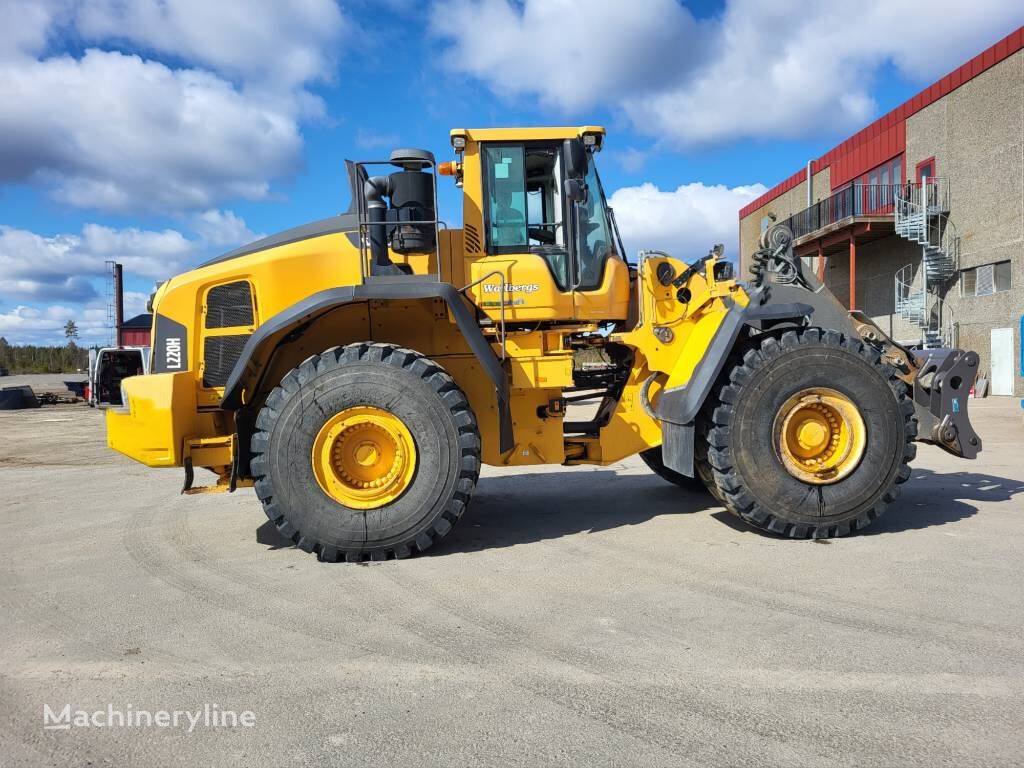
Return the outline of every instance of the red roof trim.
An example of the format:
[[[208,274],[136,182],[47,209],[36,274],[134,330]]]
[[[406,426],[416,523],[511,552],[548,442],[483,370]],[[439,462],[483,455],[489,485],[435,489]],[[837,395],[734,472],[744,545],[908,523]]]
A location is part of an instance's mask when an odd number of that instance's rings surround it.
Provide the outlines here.
[[[872,140],[913,114],[948,94],[974,77],[1024,48],[1024,25],[941,79],[841,143],[818,159],[812,162],[812,173],[817,173],[837,160]],[[804,180],[806,172],[803,168],[742,208],[738,214],[741,219],[793,188]]]

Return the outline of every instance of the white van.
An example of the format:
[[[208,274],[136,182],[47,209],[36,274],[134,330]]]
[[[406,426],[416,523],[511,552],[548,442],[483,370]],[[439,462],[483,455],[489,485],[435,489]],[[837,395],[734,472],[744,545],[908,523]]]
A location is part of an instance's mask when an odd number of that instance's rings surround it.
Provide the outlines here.
[[[122,406],[121,381],[131,376],[149,373],[150,363],[150,347],[112,347],[89,351],[89,380],[86,396],[87,401],[91,407]]]

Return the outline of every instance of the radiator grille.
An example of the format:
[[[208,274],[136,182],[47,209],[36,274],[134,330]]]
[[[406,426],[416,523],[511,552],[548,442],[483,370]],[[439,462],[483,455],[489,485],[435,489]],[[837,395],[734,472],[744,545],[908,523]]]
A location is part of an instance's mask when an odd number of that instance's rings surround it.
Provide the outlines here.
[[[464,228],[464,240],[467,252],[472,253],[477,253],[481,250],[479,234],[475,228],[471,225],[467,224]]]
[[[223,328],[253,325],[254,319],[250,284],[244,280],[213,287],[207,295],[207,310],[205,322],[205,328]]]
[[[203,386],[208,388],[225,386],[228,378],[241,354],[243,348],[250,335],[246,334],[208,337],[204,340],[204,353]]]

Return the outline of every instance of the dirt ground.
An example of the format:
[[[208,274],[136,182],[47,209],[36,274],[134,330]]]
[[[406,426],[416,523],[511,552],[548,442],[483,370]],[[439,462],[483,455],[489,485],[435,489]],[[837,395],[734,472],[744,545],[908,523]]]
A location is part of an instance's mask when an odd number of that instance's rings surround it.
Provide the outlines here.
[[[791,542],[749,531],[705,497],[665,484],[634,458],[608,468],[543,468],[522,473],[486,468],[474,504],[448,538],[420,558],[374,565],[323,564],[275,536],[250,488],[231,495],[180,496],[181,471],[149,470],[106,449],[101,413],[79,404],[0,414],[0,763],[4,765],[342,765],[959,766],[1020,764],[1024,757],[1024,432],[1018,400],[992,398],[969,405],[986,450],[972,463],[923,445],[901,499],[864,535],[826,542]],[[44,705],[55,711],[227,709],[254,713],[252,727],[84,727],[44,730]]]

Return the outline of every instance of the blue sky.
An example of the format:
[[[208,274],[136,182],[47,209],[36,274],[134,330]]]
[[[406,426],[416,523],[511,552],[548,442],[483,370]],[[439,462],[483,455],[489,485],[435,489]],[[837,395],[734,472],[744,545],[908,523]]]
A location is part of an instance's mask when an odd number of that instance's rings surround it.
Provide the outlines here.
[[[1024,6],[984,0],[972,3],[866,1],[841,8],[751,0],[681,3],[676,0],[423,0],[297,0],[291,3],[249,0],[0,0],[0,258],[0,334],[13,343],[61,341],[64,320],[76,319],[85,342],[106,341],[103,262],[112,258],[125,263],[129,312],[140,311],[153,282],[260,235],[336,213],[349,204],[343,159],[385,155],[394,146],[423,146],[448,159],[451,127],[600,123],[610,131],[599,165],[631,254],[641,247],[662,248],[690,260],[721,240],[735,257],[737,208],[1024,22]],[[460,212],[455,188],[442,183],[442,215],[457,226]]]

